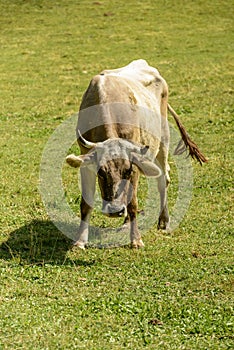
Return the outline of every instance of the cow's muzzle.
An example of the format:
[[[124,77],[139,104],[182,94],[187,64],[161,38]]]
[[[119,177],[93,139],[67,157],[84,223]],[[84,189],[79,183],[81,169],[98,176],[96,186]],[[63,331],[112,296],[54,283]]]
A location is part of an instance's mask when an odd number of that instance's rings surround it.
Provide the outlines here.
[[[120,205],[116,205],[111,203],[107,203],[103,206],[102,213],[105,215],[111,217],[127,217],[127,208],[125,204]]]

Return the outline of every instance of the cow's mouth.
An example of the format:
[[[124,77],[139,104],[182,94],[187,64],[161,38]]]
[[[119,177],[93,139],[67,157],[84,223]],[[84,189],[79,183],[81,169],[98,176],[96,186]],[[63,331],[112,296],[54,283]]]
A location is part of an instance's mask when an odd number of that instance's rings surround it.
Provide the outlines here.
[[[110,204],[112,203],[107,203],[103,206],[102,213],[105,215],[109,217],[127,217],[127,208],[125,204],[120,205]]]

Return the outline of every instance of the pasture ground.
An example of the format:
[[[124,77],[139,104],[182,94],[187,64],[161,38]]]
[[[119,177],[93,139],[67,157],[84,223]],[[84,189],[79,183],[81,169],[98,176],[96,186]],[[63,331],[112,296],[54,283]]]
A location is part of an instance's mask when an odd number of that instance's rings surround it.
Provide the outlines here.
[[[163,349],[210,350],[233,349],[233,214],[232,210],[233,140],[233,92],[232,87],[233,39],[233,2],[229,0],[197,1],[167,0],[149,1],[76,1],[72,0],[50,1],[1,0],[0,39],[1,46],[0,69],[1,102],[0,107],[0,245],[0,349]],[[49,219],[38,191],[40,161],[43,149],[50,135],[60,123],[77,111],[84,91],[91,77],[102,69],[120,67],[137,58],[143,58],[160,70],[170,86],[170,103],[179,114],[189,133],[209,159],[209,163],[201,167],[193,162],[194,185],[192,202],[183,221],[171,235],[158,232],[155,225],[144,235],[145,249],[135,251],[125,247],[111,249],[89,249],[84,251],[69,251],[70,241],[58,231]],[[75,171],[64,167],[64,185],[67,189],[70,202],[78,212]],[[176,195],[176,173],[172,163],[170,206]],[[103,226],[103,217],[96,213],[95,221]]]

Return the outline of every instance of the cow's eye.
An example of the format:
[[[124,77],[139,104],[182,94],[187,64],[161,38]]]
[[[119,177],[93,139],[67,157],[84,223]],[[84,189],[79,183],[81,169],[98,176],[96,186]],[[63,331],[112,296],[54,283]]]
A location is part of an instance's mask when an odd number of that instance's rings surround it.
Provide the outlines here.
[[[130,177],[130,176],[132,172],[132,166],[131,164],[130,168],[125,170],[124,175],[126,178]]]

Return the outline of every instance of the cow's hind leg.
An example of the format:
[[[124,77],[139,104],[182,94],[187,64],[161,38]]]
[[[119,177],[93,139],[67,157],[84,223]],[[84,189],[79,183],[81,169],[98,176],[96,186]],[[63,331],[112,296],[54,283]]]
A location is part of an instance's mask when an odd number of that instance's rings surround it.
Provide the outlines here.
[[[164,174],[162,174],[158,179],[158,188],[160,196],[160,210],[158,222],[158,229],[162,229],[165,230],[169,229],[169,220],[170,222],[169,216],[167,202],[167,182],[166,178]]]
[[[81,175],[81,179],[82,197],[80,206],[81,220],[76,241],[74,242],[74,246],[84,249],[88,242],[89,224],[90,219],[93,207],[96,179],[96,174],[91,170],[87,168],[81,168],[80,171]]]
[[[167,189],[170,181],[169,172],[170,168],[168,162],[168,150],[166,146],[162,143],[161,142],[159,153],[158,153],[156,162],[158,162],[162,170],[162,174],[158,179],[158,189],[160,196],[160,210],[158,222],[158,229],[168,230],[169,228],[170,221],[169,217],[167,201]]]

